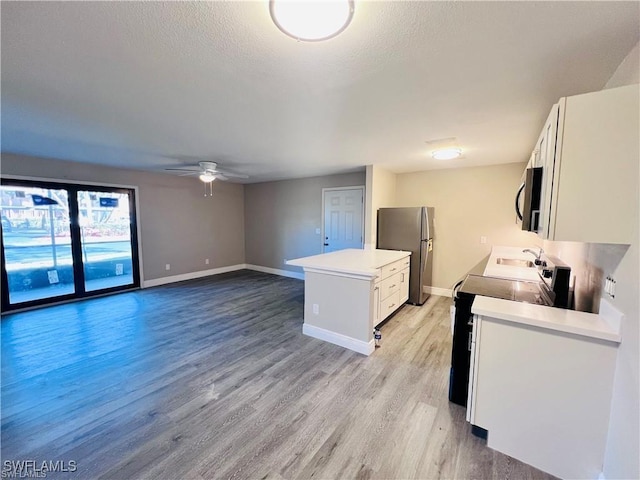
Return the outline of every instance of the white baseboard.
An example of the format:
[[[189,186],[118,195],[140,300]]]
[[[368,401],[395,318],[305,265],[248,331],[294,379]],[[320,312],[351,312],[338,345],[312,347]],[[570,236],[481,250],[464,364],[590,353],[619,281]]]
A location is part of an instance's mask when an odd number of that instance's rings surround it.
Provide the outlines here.
[[[278,269],[256,265],[249,264],[245,264],[244,268],[251,270],[278,275],[286,277],[304,280],[304,272],[295,272],[287,270]]]
[[[244,269],[252,270],[267,273],[303,280],[304,280],[304,273],[277,269],[249,264],[238,264],[229,266],[183,274],[175,275],[148,280],[142,282],[142,288],[148,288],[178,282],[200,278]]]
[[[375,349],[374,339],[367,342],[362,341],[318,327],[304,323],[303,326],[303,334],[308,336],[328,342],[351,350],[369,356]]]
[[[438,296],[442,296],[451,297],[452,293],[452,290],[438,287],[432,287],[426,286],[428,287],[424,287],[424,291],[427,293]]]
[[[599,477],[598,475],[598,480],[606,480],[606,478],[604,474],[604,472],[600,472]]]
[[[188,273],[176,275],[149,280],[145,280],[142,285],[142,288],[146,288],[194,279],[240,270],[247,268],[245,264],[239,264],[235,265]]]

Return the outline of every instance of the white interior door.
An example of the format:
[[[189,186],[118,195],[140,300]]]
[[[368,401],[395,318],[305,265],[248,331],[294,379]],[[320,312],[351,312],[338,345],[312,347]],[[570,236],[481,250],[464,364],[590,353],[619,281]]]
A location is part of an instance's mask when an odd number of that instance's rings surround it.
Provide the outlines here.
[[[363,200],[364,192],[364,187],[351,187],[342,189],[323,189],[323,196],[324,212],[323,253],[350,248],[363,248],[363,228],[364,206]]]

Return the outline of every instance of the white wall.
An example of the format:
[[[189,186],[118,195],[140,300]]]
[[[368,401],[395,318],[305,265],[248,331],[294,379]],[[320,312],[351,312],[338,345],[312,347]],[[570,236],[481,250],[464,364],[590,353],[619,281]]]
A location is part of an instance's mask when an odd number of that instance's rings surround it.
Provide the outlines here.
[[[640,380],[640,280],[639,276],[640,258],[639,254],[640,204],[639,184],[640,180],[639,160],[634,171],[627,172],[636,179],[634,201],[628,202],[629,213],[634,222],[634,237],[630,245],[591,244],[575,242],[544,242],[543,247],[547,253],[556,255],[570,265],[575,276],[578,308],[588,311],[589,303],[597,312],[597,303],[602,293],[606,276],[610,275],[617,280],[616,297],[608,300],[625,315],[622,327],[622,342],[619,348],[615,375],[606,453],[603,472],[606,479],[640,479]],[[630,52],[604,87],[611,88],[638,83],[640,75],[640,42]]]
[[[640,479],[640,300],[640,276],[639,272],[640,262],[640,195],[639,190],[640,170],[628,174],[636,176],[636,201],[628,207],[635,210],[635,237],[622,261],[613,274],[617,281],[617,292],[614,303],[625,315],[623,327],[623,338],[618,354],[604,472],[605,477],[609,479],[619,478],[632,479]],[[605,87],[610,88],[625,85],[638,84],[640,77],[640,41],[622,62]]]
[[[376,165],[370,165],[366,167],[366,194],[365,217],[365,249],[370,248],[376,248],[377,232],[377,212],[379,208],[390,207],[396,206],[396,174]]]
[[[613,88],[621,86],[636,84],[640,83],[640,42],[638,42],[621,63],[606,84],[604,89]]]
[[[482,167],[434,170],[397,175],[396,196],[396,206],[404,207],[425,205],[435,207],[433,287],[449,289],[490,253],[492,245],[503,245],[529,247],[542,243],[537,236],[529,232],[523,232],[517,223],[514,208],[514,200],[526,163],[515,163]],[[482,236],[486,237],[486,244],[480,242]]]

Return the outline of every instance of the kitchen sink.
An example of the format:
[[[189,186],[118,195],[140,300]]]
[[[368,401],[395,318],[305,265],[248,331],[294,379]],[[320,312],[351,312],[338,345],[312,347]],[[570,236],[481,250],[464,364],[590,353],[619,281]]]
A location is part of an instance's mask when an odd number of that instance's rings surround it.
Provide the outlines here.
[[[520,259],[498,258],[496,261],[497,264],[504,265],[520,267],[534,267],[534,263],[528,260]]]

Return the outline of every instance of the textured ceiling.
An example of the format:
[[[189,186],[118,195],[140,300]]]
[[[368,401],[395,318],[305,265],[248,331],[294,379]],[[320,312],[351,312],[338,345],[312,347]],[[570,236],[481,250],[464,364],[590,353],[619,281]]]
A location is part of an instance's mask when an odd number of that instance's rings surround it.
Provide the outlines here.
[[[156,171],[202,160],[213,160],[232,170],[250,175],[249,182],[348,171],[375,163],[397,172],[526,161],[550,106],[563,96],[601,89],[617,66],[640,38],[639,2],[356,2],[354,21],[341,35],[325,42],[303,44],[283,35],[270,20],[267,2],[1,2],[2,104],[2,151]],[[427,140],[455,137],[465,152],[464,159],[445,162],[429,158]]]

